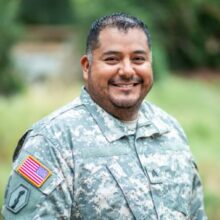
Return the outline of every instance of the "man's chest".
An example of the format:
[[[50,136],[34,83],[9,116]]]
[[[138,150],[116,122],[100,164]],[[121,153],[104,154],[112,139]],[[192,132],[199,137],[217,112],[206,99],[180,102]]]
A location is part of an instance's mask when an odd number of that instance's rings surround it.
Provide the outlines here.
[[[176,151],[161,149],[161,143],[151,139],[144,139],[136,140],[132,136],[125,137],[120,140],[110,143],[105,142],[99,138],[101,142],[94,142],[86,145],[81,142],[75,149],[75,163],[74,196],[79,216],[90,216],[90,219],[172,219],[175,215],[175,219],[187,219],[189,207],[188,201],[191,194],[191,181],[190,165],[186,154]]]

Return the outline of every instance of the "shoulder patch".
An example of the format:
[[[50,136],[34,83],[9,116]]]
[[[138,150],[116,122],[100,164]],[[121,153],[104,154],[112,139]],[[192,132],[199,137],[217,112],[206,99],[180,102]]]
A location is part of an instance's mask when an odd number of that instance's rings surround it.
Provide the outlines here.
[[[45,166],[41,163],[35,158],[33,156],[29,155],[23,162],[21,165],[20,164],[16,170],[19,174],[38,188],[40,188],[45,182],[49,177],[51,175],[51,171]]]
[[[7,208],[8,209],[14,213],[17,213],[23,208],[27,205],[29,199],[30,191],[28,188],[21,184],[16,188],[16,189],[12,191],[9,197],[9,199],[6,206]]]

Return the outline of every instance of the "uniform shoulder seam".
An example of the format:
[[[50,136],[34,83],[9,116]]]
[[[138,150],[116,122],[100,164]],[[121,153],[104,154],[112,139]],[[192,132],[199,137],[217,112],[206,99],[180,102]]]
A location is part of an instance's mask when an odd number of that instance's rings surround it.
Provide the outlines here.
[[[60,116],[71,110],[73,110],[82,106],[83,106],[83,103],[82,103],[76,99],[72,102],[63,107],[59,108],[61,109],[56,110],[43,118],[39,121],[37,122],[31,127],[33,131],[44,129],[47,124],[50,123]],[[72,103],[75,101],[77,101],[76,103]]]

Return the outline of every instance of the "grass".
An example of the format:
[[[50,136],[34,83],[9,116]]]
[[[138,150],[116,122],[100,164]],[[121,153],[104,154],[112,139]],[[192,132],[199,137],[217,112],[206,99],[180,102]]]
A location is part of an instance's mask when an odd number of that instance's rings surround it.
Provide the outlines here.
[[[220,81],[211,84],[199,81],[175,77],[171,77],[155,84],[147,99],[158,105],[178,119],[186,132],[190,142],[191,148],[197,162],[204,187],[205,195],[205,204],[209,219],[215,220],[220,219],[220,192],[219,188],[220,178],[220,162],[219,158],[220,152],[219,126],[220,120]],[[24,132],[33,123],[58,107],[70,101],[80,93],[80,85],[74,85],[70,88],[56,85],[47,87],[37,86],[31,88],[24,93],[8,99],[4,98],[0,98],[0,113],[1,117],[0,130],[0,205],[1,207],[3,200],[3,195],[11,167],[11,158],[18,139]]]

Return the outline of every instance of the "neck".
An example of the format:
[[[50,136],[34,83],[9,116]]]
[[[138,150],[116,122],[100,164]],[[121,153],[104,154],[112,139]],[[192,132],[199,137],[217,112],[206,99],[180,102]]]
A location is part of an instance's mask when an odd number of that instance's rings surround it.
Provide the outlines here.
[[[112,106],[112,108],[105,109],[105,111],[106,111],[115,117],[122,121],[132,121],[137,119],[138,115],[138,113],[140,105],[138,106],[137,106],[130,108],[120,108]]]

